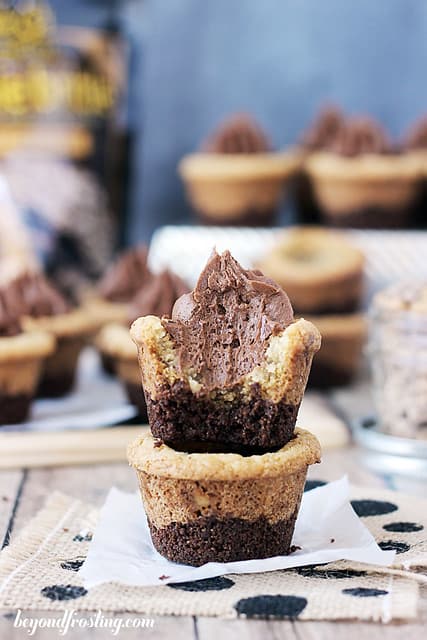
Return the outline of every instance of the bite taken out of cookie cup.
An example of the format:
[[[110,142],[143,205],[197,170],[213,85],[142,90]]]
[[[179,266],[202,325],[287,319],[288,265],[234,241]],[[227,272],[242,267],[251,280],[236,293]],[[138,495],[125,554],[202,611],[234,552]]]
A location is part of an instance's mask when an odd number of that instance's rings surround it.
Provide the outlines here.
[[[305,430],[297,429],[292,440],[278,451],[246,457],[235,453],[194,453],[180,452],[158,442],[149,434],[142,436],[128,447],[129,463],[135,468],[154,546],[165,557],[172,561],[197,566],[210,562],[229,562],[286,555],[290,552],[294,528],[302,497],[308,466],[320,461],[320,446],[315,436]]]
[[[305,389],[313,357],[320,347],[320,333],[313,324],[303,319],[293,322],[277,335],[270,336],[263,361],[230,387],[219,388],[207,391],[191,371],[180,373],[177,366],[178,358],[175,343],[158,317],[146,316],[135,321],[131,328],[131,335],[138,348],[138,355],[147,404],[149,423],[154,436],[175,447],[186,442],[203,442],[220,451],[243,451],[259,452],[281,447],[292,438],[298,411]]]

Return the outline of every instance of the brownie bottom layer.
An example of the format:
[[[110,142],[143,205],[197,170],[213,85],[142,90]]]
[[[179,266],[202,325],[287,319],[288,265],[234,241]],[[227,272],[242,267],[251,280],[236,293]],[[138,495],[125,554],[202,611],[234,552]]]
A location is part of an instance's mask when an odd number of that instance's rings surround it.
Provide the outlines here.
[[[307,386],[322,389],[338,386],[345,386],[351,383],[353,380],[355,373],[352,369],[344,369],[336,367],[331,364],[319,363],[314,361],[311,370]]]
[[[37,391],[37,396],[49,398],[61,397],[71,392],[73,388],[75,379],[74,371],[72,372],[68,372],[54,377],[48,376],[42,376]]]
[[[229,562],[253,559],[259,559],[289,554],[297,512],[291,518],[271,524],[264,518],[248,521],[238,518],[217,519],[213,517],[201,517],[194,521],[183,523],[174,522],[164,527],[157,528],[149,522],[153,544],[160,554],[172,561],[195,566],[199,566],[209,562]]]
[[[153,436],[174,447],[174,443],[197,442],[206,442],[221,446],[215,450],[229,451],[241,446],[256,453],[284,446],[292,438],[299,406],[287,404],[284,402],[274,403],[263,398],[258,385],[253,385],[251,396],[245,403],[238,398],[234,401],[213,400],[205,397],[194,395],[183,383],[179,382],[163,391],[156,400],[146,396],[149,421]]]
[[[141,419],[144,423],[148,422],[147,407],[145,399],[143,390],[141,384],[133,384],[126,382],[125,385],[126,390],[130,403],[137,407]]]
[[[340,227],[364,228],[371,229],[384,229],[403,228],[407,227],[411,220],[413,215],[412,209],[406,208],[389,210],[378,208],[366,208],[355,211],[351,211],[344,213],[336,214],[324,211],[323,214],[328,223],[333,226]]]
[[[32,400],[31,396],[25,394],[13,395],[6,395],[0,394],[0,425],[11,424],[15,424],[23,422],[27,419],[29,413],[31,401]]]

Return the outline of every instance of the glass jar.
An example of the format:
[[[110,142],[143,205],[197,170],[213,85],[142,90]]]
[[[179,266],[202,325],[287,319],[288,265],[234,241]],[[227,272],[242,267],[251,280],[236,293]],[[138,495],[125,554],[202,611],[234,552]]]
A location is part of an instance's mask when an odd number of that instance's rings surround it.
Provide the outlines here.
[[[369,352],[373,381],[373,389],[379,430],[397,436],[409,438],[427,438],[427,283],[412,284],[400,284],[380,292],[373,300],[370,316],[370,329]]]

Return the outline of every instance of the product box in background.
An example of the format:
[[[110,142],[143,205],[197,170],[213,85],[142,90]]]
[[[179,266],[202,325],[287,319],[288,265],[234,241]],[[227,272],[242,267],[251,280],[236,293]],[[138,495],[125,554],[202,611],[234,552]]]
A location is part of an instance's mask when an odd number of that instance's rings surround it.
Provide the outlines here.
[[[108,31],[57,25],[51,8],[46,2],[0,2],[0,173],[2,180],[0,214],[0,256],[38,261],[64,288],[74,291],[85,279],[97,277],[107,263],[119,235],[125,203],[124,190],[128,140],[124,111],[127,87],[127,48],[119,32],[111,27]],[[17,217],[12,226],[10,216]]]

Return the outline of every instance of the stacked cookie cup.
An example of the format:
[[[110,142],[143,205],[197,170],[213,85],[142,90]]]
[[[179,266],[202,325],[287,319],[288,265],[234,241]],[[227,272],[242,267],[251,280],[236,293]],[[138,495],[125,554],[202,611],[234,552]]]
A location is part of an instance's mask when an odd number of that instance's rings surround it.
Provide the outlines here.
[[[154,546],[168,560],[197,566],[210,562],[226,562],[289,554],[294,527],[300,504],[308,466],[320,460],[320,448],[315,436],[294,426],[314,354],[320,347],[320,335],[314,324],[302,319],[295,321],[289,300],[280,287],[257,271],[246,271],[226,251],[223,255],[213,254],[201,275],[194,291],[179,298],[174,307],[171,319],[146,316],[134,321],[130,333],[137,346],[151,433],[138,438],[128,449],[129,461],[136,471]]]
[[[281,285],[289,293],[296,315],[302,315],[316,325],[322,336],[322,346],[314,361],[309,380],[309,384],[316,387],[338,386],[348,384],[359,369],[363,347],[365,343],[367,331],[365,316],[360,311],[364,287],[364,256],[357,248],[351,245],[341,233],[326,230],[316,227],[296,227],[285,235],[259,263],[263,272]]]

